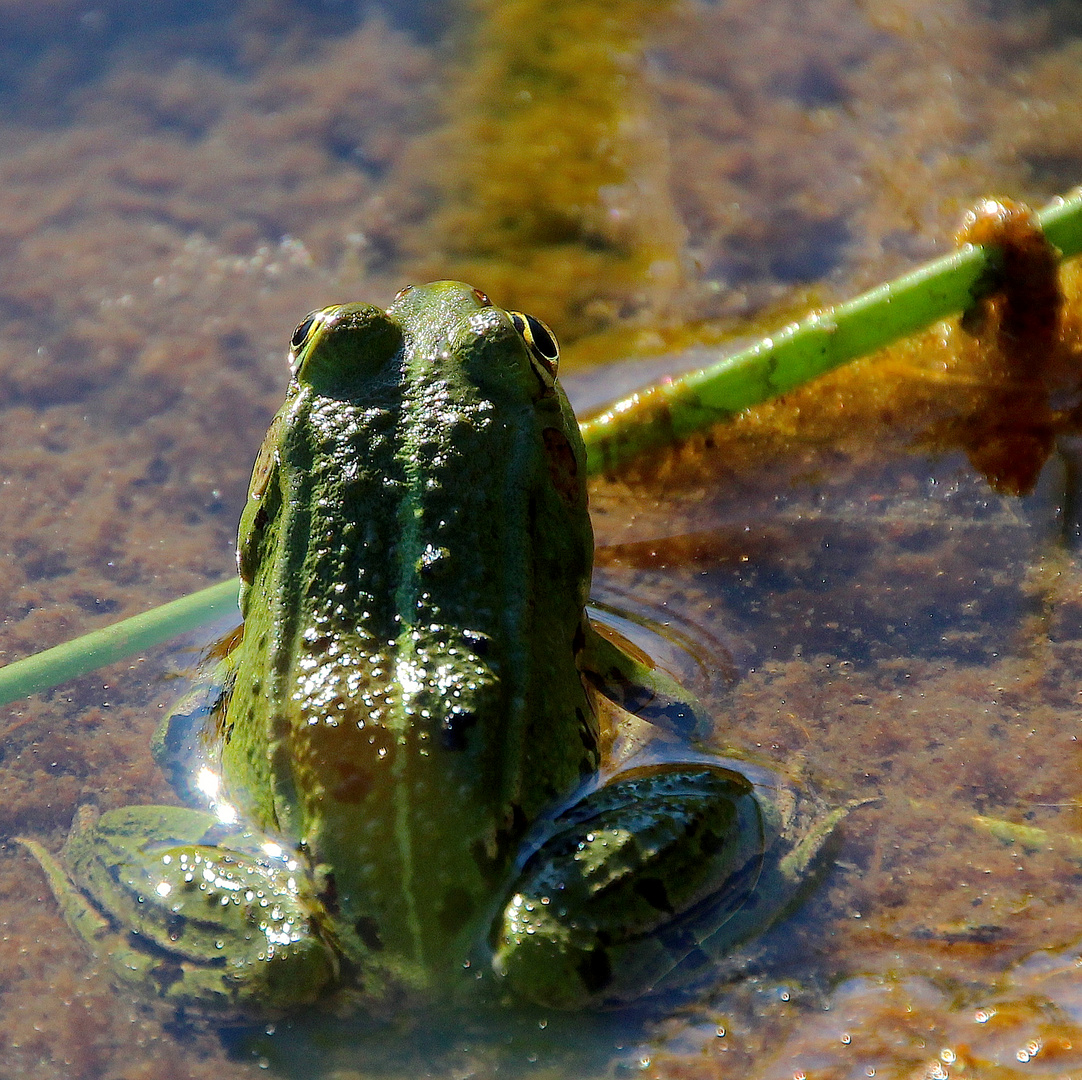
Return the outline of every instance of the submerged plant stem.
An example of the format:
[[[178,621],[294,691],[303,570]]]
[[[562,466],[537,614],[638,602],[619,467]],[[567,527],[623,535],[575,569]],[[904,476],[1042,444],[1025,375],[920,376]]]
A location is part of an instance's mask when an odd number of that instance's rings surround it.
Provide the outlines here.
[[[820,310],[710,367],[629,396],[581,425],[589,456],[588,470],[591,476],[617,467],[635,456],[673,442],[731,418],[745,410],[974,304],[999,262],[995,246],[967,246],[833,308]],[[238,581],[232,579],[0,668],[0,705],[49,688],[159,644],[228,612],[237,603]],[[1067,198],[1058,199],[1037,215],[1045,235],[1065,258],[1082,253],[1082,188]]]
[[[170,602],[148,611],[0,668],[0,704],[6,704],[86,674],[96,669],[152,647],[237,609],[239,580],[231,579]]]

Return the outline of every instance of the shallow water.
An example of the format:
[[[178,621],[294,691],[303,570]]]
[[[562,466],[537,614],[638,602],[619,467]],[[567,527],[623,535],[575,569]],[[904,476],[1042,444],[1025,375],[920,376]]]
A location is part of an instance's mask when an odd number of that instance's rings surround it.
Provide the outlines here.
[[[1038,202],[1082,177],[1076,132],[1081,27],[1071,4],[676,3],[621,54],[629,95],[611,106],[627,139],[624,168],[556,241],[537,233],[515,250],[471,252],[448,240],[448,194],[432,178],[456,154],[470,162],[476,116],[490,100],[501,42],[427,6],[399,4],[384,18],[337,3],[158,5],[152,18],[119,0],[89,9],[61,0],[0,4],[0,304],[1,658],[22,656],[227,576],[250,461],[285,385],[284,344],[304,311],[343,298],[385,302],[416,273],[468,274],[497,301],[542,314],[565,338],[597,334],[566,350],[572,390],[595,402],[606,395],[575,375],[575,351],[627,355],[631,379],[674,328],[853,292],[943,249],[960,210],[981,195],[1006,191]],[[1076,908],[1080,693],[1077,443],[1066,438],[1026,499],[992,495],[959,453],[913,453],[908,419],[878,416],[805,437],[798,417],[783,448],[740,444],[594,486],[598,599],[670,624],[679,647],[667,657],[718,718],[712,744],[779,763],[837,803],[856,801],[825,876],[802,909],[725,970],[697,1002],[570,1027],[559,1019],[456,1032],[449,1050],[434,1029],[384,1053],[385,1038],[347,1029],[298,1036],[286,1024],[253,1043],[175,1027],[110,986],[62,924],[35,865],[8,841],[0,871],[0,1077],[243,1077],[320,1054],[335,1075],[495,1074],[807,1077],[1072,1075],[1082,1069]],[[5,711],[3,837],[30,834],[58,847],[78,805],[114,806],[169,797],[148,756],[149,738],[193,654],[173,650],[140,657]],[[552,123],[526,140],[509,128],[523,156],[547,144]],[[476,194],[456,214],[499,205],[499,191]],[[540,8],[513,9],[519,27],[542,28]],[[577,128],[562,152],[593,145]],[[999,821],[1047,831],[1006,835]]]

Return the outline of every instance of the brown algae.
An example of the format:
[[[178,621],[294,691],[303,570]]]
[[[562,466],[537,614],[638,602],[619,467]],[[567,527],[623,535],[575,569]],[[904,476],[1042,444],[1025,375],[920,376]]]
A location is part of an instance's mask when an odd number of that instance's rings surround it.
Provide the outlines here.
[[[648,101],[639,71],[644,37],[664,16],[671,3],[646,0],[474,0],[471,10],[474,37],[450,93],[448,111],[454,121],[445,132],[438,170],[430,180],[439,193],[435,213],[412,243],[421,250],[413,262],[420,279],[443,276],[476,282],[510,308],[525,307],[559,326],[568,341],[614,321],[661,317],[681,281],[680,249],[684,235],[669,193],[665,147],[647,120]]]

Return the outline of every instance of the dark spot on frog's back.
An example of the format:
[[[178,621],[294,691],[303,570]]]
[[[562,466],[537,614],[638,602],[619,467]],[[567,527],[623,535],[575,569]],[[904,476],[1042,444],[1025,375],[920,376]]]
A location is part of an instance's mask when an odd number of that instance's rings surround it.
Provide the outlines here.
[[[335,763],[336,769],[339,775],[339,781],[330,792],[331,796],[340,803],[355,805],[360,803],[366,795],[370,785],[370,779],[366,772],[352,762],[342,760]]]
[[[585,779],[597,771],[600,759],[598,744],[598,735],[594,724],[589,721],[587,715],[581,707],[576,706],[576,714],[578,722],[578,734],[585,753],[580,765],[580,772]]]
[[[549,466],[551,480],[554,488],[566,504],[573,505],[582,499],[584,491],[578,476],[578,463],[570,443],[563,431],[551,427],[544,429],[542,434]]]
[[[337,915],[340,909],[336,879],[334,873],[328,872],[323,875],[321,887],[318,893],[318,898],[329,915]]]
[[[358,937],[366,948],[373,952],[382,951],[383,943],[379,933],[378,924],[374,918],[369,916],[362,916],[355,921],[354,929]]]
[[[170,941],[175,942],[180,941],[184,934],[188,926],[188,919],[184,916],[179,914],[171,913],[166,919],[166,930]]]
[[[658,877],[641,878],[634,886],[634,892],[657,910],[667,913],[672,914],[674,910],[669,899],[665,885]]]
[[[505,824],[495,831],[490,844],[480,838],[471,845],[470,852],[483,878],[489,881],[496,881],[502,876],[504,868],[518,848],[519,840],[526,830],[528,822],[524,811],[518,803],[513,803],[509,809]]]
[[[150,979],[157,985],[160,996],[164,997],[172,986],[183,978],[183,971],[180,965],[176,963],[164,962],[151,968],[149,972]]]
[[[604,947],[597,947],[583,957],[577,966],[577,971],[582,982],[587,991],[593,994],[603,990],[612,980],[612,969],[608,954]]]
[[[709,857],[715,854],[720,850],[724,843],[724,837],[707,828],[704,830],[699,839],[700,852],[705,857]]]
[[[440,724],[440,744],[445,750],[454,751],[462,751],[468,749],[468,731],[475,726],[477,719],[476,714],[469,710],[452,709],[442,720]]]

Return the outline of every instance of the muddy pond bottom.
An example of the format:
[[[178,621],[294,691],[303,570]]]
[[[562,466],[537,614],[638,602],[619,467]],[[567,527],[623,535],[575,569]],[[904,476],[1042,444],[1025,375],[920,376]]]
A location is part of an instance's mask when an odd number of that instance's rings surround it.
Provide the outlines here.
[[[25,1061],[28,1039],[49,1037],[43,1058],[66,1046],[77,1076],[139,1076],[110,1070],[135,1039],[146,1067],[185,1048],[182,1076],[310,1075],[314,1059],[325,1077],[436,1075],[755,1077],[1060,1076],[1082,1069],[1082,949],[1074,899],[1082,861],[1079,725],[1082,718],[1082,602],[1080,592],[1077,437],[1064,437],[1028,497],[995,495],[959,453],[920,454],[879,438],[798,446],[753,468],[728,469],[705,458],[651,477],[597,482],[591,494],[598,542],[593,597],[643,632],[639,645],[700,696],[713,723],[701,748],[774,767],[848,812],[817,883],[797,910],[723,964],[696,997],[592,1019],[531,1014],[473,1018],[403,1017],[398,1031],[298,1018],[241,1033],[177,1027],[111,985],[63,925],[36,867],[13,850],[0,880],[8,945],[31,963],[5,1038]],[[101,775],[103,805],[169,800],[148,745],[162,711],[184,685],[153,658],[76,683],[16,712],[0,766],[15,828],[59,847],[84,774]],[[190,650],[164,659],[166,669],[181,677],[195,656]]]
[[[665,491],[630,520],[612,513],[622,489],[601,485],[593,500],[600,544],[594,596],[663,619],[699,652],[697,690],[713,670],[714,747],[761,756],[809,782],[836,804],[852,801],[840,847],[812,898],[747,952],[738,977],[663,1024],[646,1067],[651,1075],[771,1077],[1065,1075],[1082,1067],[1082,972],[1076,897],[1082,858],[1079,739],[1082,716],[1082,646],[1077,507],[1077,439],[1067,438],[1046,465],[1034,493],[1021,499],[994,494],[960,454],[924,455],[884,446],[807,448],[710,488],[669,476]]]

